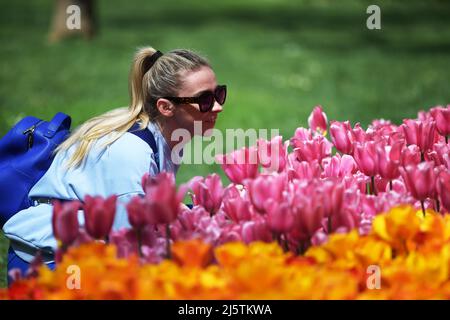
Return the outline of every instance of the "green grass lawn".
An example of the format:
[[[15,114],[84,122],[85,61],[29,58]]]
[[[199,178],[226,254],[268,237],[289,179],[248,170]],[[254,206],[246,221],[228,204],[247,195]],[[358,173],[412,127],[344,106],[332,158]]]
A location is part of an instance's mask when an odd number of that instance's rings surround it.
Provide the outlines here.
[[[170,2],[166,0],[138,1],[99,1],[100,35],[90,42],[75,38],[55,45],[46,44],[46,35],[50,21],[52,1],[10,1],[2,0],[0,39],[0,137],[18,120],[28,114],[48,119],[59,110],[72,115],[74,127],[93,116],[128,103],[127,79],[131,57],[138,46],[151,45],[163,51],[181,47],[194,49],[208,56],[221,83],[227,83],[229,90],[228,102],[217,123],[217,128],[279,128],[285,139],[292,135],[296,127],[304,125],[313,105],[322,104],[330,119],[358,121],[365,125],[375,118],[386,118],[398,123],[405,117],[414,117],[419,109],[450,102],[449,78],[450,62],[450,6],[442,1],[392,1],[378,1],[382,11],[382,30],[371,31],[366,28],[366,8],[372,1],[327,1],[249,0]],[[216,165],[184,165],[176,178],[182,183],[195,175],[203,175],[220,170]],[[0,239],[0,287],[5,285],[5,260],[7,241]]]

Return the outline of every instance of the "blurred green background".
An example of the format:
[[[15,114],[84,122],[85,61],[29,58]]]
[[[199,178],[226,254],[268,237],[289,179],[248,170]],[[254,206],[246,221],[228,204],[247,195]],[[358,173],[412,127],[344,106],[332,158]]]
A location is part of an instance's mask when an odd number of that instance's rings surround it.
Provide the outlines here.
[[[49,45],[47,39],[54,3],[48,0],[12,1],[1,0],[0,99],[0,138],[19,120],[29,114],[49,120],[58,110],[72,115],[73,127],[94,116],[128,103],[128,71],[134,51],[141,46],[150,45],[164,52],[176,48],[191,48],[207,56],[214,67],[219,83],[227,83],[229,90],[228,102],[217,123],[217,128],[278,128],[286,140],[298,126],[305,126],[307,117],[314,106],[321,103],[329,119],[348,120],[366,125],[376,118],[390,119],[398,124],[404,117],[414,117],[418,110],[450,102],[449,78],[450,62],[450,6],[448,1],[376,1],[381,8],[382,30],[366,29],[367,7],[373,1],[339,0],[291,1],[283,0],[170,1],[166,0],[98,1],[99,34],[88,42],[79,36]],[[220,171],[216,165],[186,165],[181,167],[177,179],[183,183],[193,176]],[[7,242],[3,237],[0,241],[0,287],[5,285],[5,270]]]

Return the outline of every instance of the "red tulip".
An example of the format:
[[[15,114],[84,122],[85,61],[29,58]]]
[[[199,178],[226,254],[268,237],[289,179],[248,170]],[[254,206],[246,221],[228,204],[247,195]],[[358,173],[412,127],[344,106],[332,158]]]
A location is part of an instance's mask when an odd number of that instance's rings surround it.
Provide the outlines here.
[[[190,180],[189,185],[193,192],[192,198],[194,205],[200,205],[204,207],[213,216],[219,209],[222,203],[223,188],[221,179],[219,175],[215,174],[211,174],[205,178],[199,176],[195,177]]]
[[[246,179],[254,179],[258,174],[258,156],[256,147],[252,147],[248,148],[243,148],[239,150],[234,151],[230,154],[224,155],[218,157],[218,161],[230,181],[236,184],[243,184]]]
[[[111,230],[114,220],[116,209],[116,204],[117,196],[113,195],[107,198],[106,199],[100,196],[92,197],[87,195],[84,200],[84,205],[83,207],[85,219],[85,229],[89,235],[96,239],[103,239],[107,237]]]
[[[314,108],[312,112],[308,118],[308,124],[312,131],[317,131],[321,134],[325,135],[327,130],[327,125],[328,123],[326,114],[322,111],[322,107],[319,105],[315,107]]]
[[[187,185],[180,185],[179,190],[176,190],[175,178],[173,173],[161,172],[157,176],[149,178],[145,187],[145,197],[149,204],[149,220],[151,224],[167,224],[173,222],[177,217],[181,210],[180,204],[183,199],[187,189]]]
[[[287,146],[283,141],[281,136],[277,136],[269,141],[262,139],[257,141],[258,151],[258,158],[263,168],[267,169],[270,172],[281,172],[285,169],[287,161]]]
[[[401,126],[405,136],[408,145],[414,144],[418,146],[423,153],[432,148],[435,141],[435,121],[425,121],[421,122],[416,120],[406,119]]]
[[[141,181],[141,185],[143,190],[145,190],[145,186],[147,185],[147,182],[150,176],[151,175],[147,172],[142,176]]]
[[[423,201],[429,197],[434,198],[436,191],[436,177],[434,169],[434,164],[431,162],[423,162],[416,166],[412,166],[412,165],[401,168],[400,169],[401,174],[405,182],[405,184],[409,192],[418,200]]]
[[[132,227],[136,229],[141,230],[150,223],[149,213],[150,207],[148,200],[146,198],[139,196],[135,196],[127,203],[126,207],[128,215],[128,220]]]
[[[52,223],[53,233],[56,239],[60,240],[64,246],[67,246],[74,242],[77,237],[79,233],[78,211],[80,208],[80,203],[77,201],[73,201],[62,203],[56,200],[53,204],[53,208]]]
[[[439,193],[439,198],[441,202],[441,204],[450,214],[450,172],[444,170],[439,173],[439,174],[437,178],[437,186],[436,184],[438,195]]]
[[[447,137],[450,133],[450,105],[449,106],[448,104],[446,108],[442,107],[436,107],[431,109],[430,112],[436,123],[436,128],[440,135]]]

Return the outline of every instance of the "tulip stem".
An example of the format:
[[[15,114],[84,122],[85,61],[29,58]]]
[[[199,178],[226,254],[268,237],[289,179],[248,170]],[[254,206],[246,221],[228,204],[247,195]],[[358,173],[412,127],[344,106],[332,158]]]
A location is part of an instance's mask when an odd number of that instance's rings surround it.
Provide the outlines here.
[[[287,252],[289,251],[289,247],[287,235],[285,233],[284,237],[283,246],[284,244],[284,248],[285,250],[283,251]]]
[[[375,176],[371,176],[371,181],[372,193],[373,195],[377,195],[377,192],[375,186]]]
[[[446,144],[448,144],[448,140],[449,136],[447,134],[445,137]]]
[[[300,241],[299,245],[298,252],[299,255],[303,255],[305,251],[305,245],[304,241]]]
[[[440,203],[437,197],[435,200],[435,204],[436,212],[438,212],[439,214],[440,210]]]
[[[142,247],[142,232],[141,228],[138,228],[136,231],[138,246],[138,251],[139,255],[142,259],[143,256]]]
[[[171,259],[171,252],[170,239],[171,235],[170,228],[170,224],[166,224],[166,254],[168,259]]]
[[[419,201],[421,202],[421,206],[423,214],[423,217],[427,216],[426,215],[425,209],[424,202],[423,200]]]

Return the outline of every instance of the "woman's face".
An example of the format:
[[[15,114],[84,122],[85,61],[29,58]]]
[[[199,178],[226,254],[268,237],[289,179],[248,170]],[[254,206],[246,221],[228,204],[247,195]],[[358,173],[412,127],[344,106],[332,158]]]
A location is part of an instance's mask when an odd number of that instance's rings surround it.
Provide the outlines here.
[[[173,121],[175,121],[178,128],[183,128],[188,130],[192,136],[200,132],[194,132],[194,121],[201,123],[201,133],[203,136],[206,130],[214,128],[217,117],[222,110],[222,106],[215,100],[213,110],[204,113],[200,111],[198,104],[175,104],[173,116]],[[205,91],[209,91],[213,92],[218,85],[216,79],[215,75],[212,69],[204,66],[195,71],[187,72],[182,76],[182,86],[178,93],[177,97],[196,97]]]

